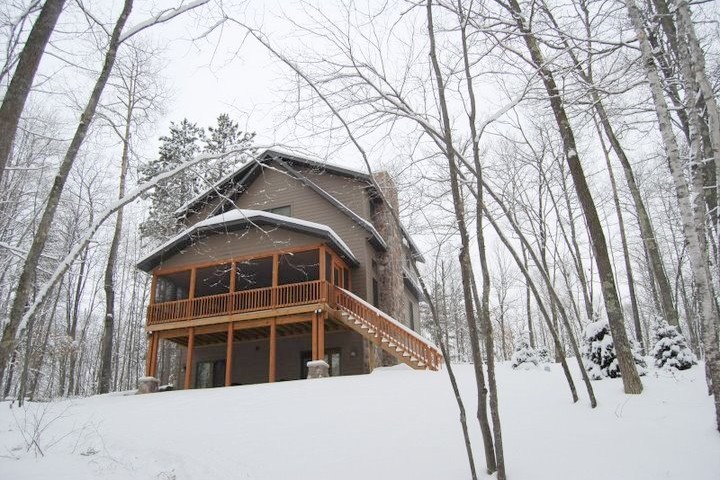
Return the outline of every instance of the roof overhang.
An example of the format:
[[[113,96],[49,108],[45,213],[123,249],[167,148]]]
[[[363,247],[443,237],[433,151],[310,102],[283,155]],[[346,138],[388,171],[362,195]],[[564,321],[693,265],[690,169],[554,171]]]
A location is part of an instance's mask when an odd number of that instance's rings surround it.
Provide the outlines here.
[[[185,230],[151,252],[137,263],[137,267],[146,272],[150,272],[165,260],[179,253],[198,239],[217,233],[225,233],[254,227],[269,226],[311,235],[326,240],[329,244],[349,266],[358,266],[359,262],[345,242],[328,226],[317,223],[257,210],[244,210],[236,209],[204,220]]]

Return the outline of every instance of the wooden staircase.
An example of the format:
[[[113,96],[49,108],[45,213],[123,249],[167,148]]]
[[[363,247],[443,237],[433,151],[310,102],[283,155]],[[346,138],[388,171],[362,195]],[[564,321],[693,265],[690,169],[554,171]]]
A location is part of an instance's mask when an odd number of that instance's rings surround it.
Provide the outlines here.
[[[400,361],[415,369],[424,370],[439,370],[443,361],[442,355],[439,349],[415,332],[365,301],[348,291],[341,288],[334,287],[331,294],[332,305],[335,309],[334,318],[360,334]]]

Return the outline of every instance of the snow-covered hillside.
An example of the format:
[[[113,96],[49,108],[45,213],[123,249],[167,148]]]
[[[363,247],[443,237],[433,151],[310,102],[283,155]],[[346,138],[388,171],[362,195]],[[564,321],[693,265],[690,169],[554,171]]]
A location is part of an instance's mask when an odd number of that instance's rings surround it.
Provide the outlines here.
[[[60,402],[31,404],[22,409],[0,404],[0,478],[7,480],[34,479],[216,479],[463,479],[469,477],[456,404],[445,372],[417,372],[402,366],[377,370],[371,375],[136,396],[116,394]],[[720,479],[720,436],[714,428],[712,403],[706,392],[702,365],[674,376],[654,371],[643,379],[647,391],[641,396],[623,396],[620,379],[593,382],[600,406],[593,411],[585,399],[573,406],[560,369],[514,371],[505,363],[497,368],[508,477],[513,480],[572,479]],[[475,411],[472,366],[456,366],[469,413]],[[478,466],[484,465],[479,430],[470,413],[473,439]],[[37,425],[44,431],[36,437],[43,456],[25,445]]]

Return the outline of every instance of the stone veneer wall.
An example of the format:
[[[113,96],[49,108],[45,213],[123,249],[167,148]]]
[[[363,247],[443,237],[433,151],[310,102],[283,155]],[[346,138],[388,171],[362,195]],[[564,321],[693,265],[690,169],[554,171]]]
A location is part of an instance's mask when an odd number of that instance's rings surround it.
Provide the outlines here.
[[[394,210],[395,214],[399,216],[399,206],[397,190],[391,176],[386,172],[379,172],[375,174],[375,178],[382,191],[387,203],[376,199],[374,205],[372,220],[375,227],[388,245],[387,251],[378,253],[376,257],[377,267],[377,276],[379,295],[379,308],[400,322],[407,323],[406,314],[406,299],[403,278],[403,258],[402,233],[394,218],[390,209]],[[368,364],[369,369],[379,366],[393,365],[397,363],[395,358],[368,343]]]

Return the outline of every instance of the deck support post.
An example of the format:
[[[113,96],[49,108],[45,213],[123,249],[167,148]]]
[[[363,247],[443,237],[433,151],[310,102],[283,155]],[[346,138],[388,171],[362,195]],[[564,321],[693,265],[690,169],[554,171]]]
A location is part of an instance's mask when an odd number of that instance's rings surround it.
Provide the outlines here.
[[[146,365],[145,376],[151,376],[151,366],[152,352],[154,344],[154,333],[149,333],[147,337],[147,344]]]
[[[233,351],[234,335],[233,322],[228,322],[227,339],[226,361],[225,372],[225,386],[231,386],[232,382],[232,373]]]
[[[276,318],[272,318],[270,325],[269,352],[269,374],[268,383],[274,383],[276,378],[276,355],[277,341],[276,322]]]
[[[151,339],[151,355],[149,365],[149,373],[148,371],[150,377],[157,377],[157,369],[158,357],[159,345],[160,337],[158,333],[153,333]]]
[[[190,389],[191,380],[192,374],[193,356],[194,344],[194,327],[188,327],[188,341],[186,357],[186,364],[184,384],[184,389]]]
[[[318,316],[317,312],[313,312],[312,317],[312,331],[311,335],[312,339],[312,360],[314,361],[320,359],[319,355],[318,346]]]
[[[317,313],[318,321],[318,359],[323,360],[325,357],[325,312]]]

